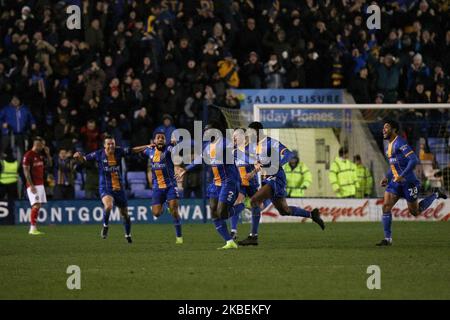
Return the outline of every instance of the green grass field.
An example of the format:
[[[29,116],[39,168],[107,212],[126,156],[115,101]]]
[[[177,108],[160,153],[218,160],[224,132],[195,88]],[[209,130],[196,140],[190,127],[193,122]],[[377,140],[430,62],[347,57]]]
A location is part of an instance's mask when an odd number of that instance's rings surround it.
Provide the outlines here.
[[[99,236],[100,226],[56,226],[40,227],[47,234],[39,237],[28,236],[26,226],[16,226],[0,227],[0,299],[450,299],[450,223],[436,222],[394,222],[394,246],[382,248],[373,246],[382,238],[381,224],[377,223],[340,223],[328,224],[326,231],[321,231],[315,224],[262,224],[260,232],[260,245],[256,247],[244,247],[231,251],[219,251],[215,249],[223,244],[211,224],[201,225],[184,225],[184,245],[176,247],[173,227],[169,225],[135,225],[133,230],[134,242],[131,246],[124,240],[122,225],[111,225],[109,238],[103,241]],[[69,265],[78,265],[81,269],[81,290],[68,290],[66,286],[67,277],[66,270]],[[366,281],[369,276],[366,272],[369,265],[378,265],[381,269],[381,290],[367,290]],[[250,225],[240,225],[241,238],[247,233]]]

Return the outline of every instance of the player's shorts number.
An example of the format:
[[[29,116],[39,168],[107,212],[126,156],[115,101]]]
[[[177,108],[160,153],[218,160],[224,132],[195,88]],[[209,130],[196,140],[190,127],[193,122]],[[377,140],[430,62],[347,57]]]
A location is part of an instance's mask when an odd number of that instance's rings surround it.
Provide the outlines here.
[[[232,201],[234,194],[234,192],[233,191],[229,191],[227,198],[227,201]]]
[[[414,188],[409,188],[408,190],[410,197],[415,198],[417,198],[418,194],[418,188],[416,187],[412,187]]]

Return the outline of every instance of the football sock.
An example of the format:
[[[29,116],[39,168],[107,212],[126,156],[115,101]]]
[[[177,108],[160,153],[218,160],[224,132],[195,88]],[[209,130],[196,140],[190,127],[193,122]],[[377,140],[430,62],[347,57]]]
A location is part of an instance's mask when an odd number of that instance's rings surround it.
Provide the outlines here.
[[[37,222],[38,215],[39,213],[39,209],[36,207],[32,207],[31,212],[30,218],[31,224],[32,226],[36,226]]]
[[[385,239],[391,239],[392,237],[391,225],[392,223],[392,216],[391,212],[387,212],[382,214],[382,222],[384,230],[384,233]]]
[[[252,219],[251,235],[256,236],[258,233],[259,226],[261,215],[261,209],[258,207],[252,207],[252,216],[251,221]]]
[[[311,217],[311,213],[309,211],[302,209],[298,207],[293,206],[289,206],[289,207],[291,211],[291,215],[293,216],[297,216],[309,218]]]
[[[123,218],[124,220],[123,222],[125,231],[125,235],[127,236],[131,235],[131,223],[130,216],[127,215],[127,216]]]
[[[104,209],[103,214],[103,224],[104,226],[108,226],[109,222],[109,221],[111,210],[108,210]]]
[[[175,229],[176,233],[176,237],[182,237],[182,236],[181,219],[178,217],[173,217],[173,222]]]
[[[435,200],[438,198],[438,194],[436,193],[432,193],[432,194],[425,198],[419,202],[419,210],[422,212],[428,208],[433,202]]]
[[[232,238],[229,233],[228,230],[226,222],[226,219],[214,219],[213,221],[216,229],[220,236],[226,241],[228,241],[232,239]]]
[[[234,206],[235,213],[234,214],[231,218],[231,229],[235,231],[237,229],[238,221],[239,223],[240,213],[244,210],[245,206],[244,203],[241,203]]]

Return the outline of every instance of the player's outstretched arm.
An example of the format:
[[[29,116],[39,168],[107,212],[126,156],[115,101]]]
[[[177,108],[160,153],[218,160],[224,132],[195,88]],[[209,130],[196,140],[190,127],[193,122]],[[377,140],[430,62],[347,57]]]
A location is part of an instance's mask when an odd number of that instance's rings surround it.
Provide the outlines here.
[[[86,157],[79,152],[76,152],[73,156],[74,159],[79,162],[84,162],[86,161]]]
[[[178,172],[176,172],[174,176],[178,183],[179,182],[183,182],[183,181],[185,174],[189,171],[183,168],[179,167]]]
[[[133,147],[131,150],[132,153],[139,153],[143,151],[148,148],[150,148],[155,145],[154,144],[150,144],[148,145],[144,145]]]
[[[280,155],[281,153],[280,166],[284,166],[285,164],[289,162],[289,161],[294,155],[294,153],[287,148],[285,147],[281,150]]]

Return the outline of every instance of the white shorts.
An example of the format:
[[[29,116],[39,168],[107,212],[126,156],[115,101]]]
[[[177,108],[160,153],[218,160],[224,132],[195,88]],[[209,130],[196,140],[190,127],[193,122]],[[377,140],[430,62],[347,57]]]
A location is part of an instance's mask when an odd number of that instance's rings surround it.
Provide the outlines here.
[[[32,206],[37,203],[46,203],[47,201],[46,196],[45,189],[43,185],[36,185],[35,187],[37,191],[36,195],[32,193],[30,187],[27,188],[27,192],[28,198],[30,202],[31,206]]]

